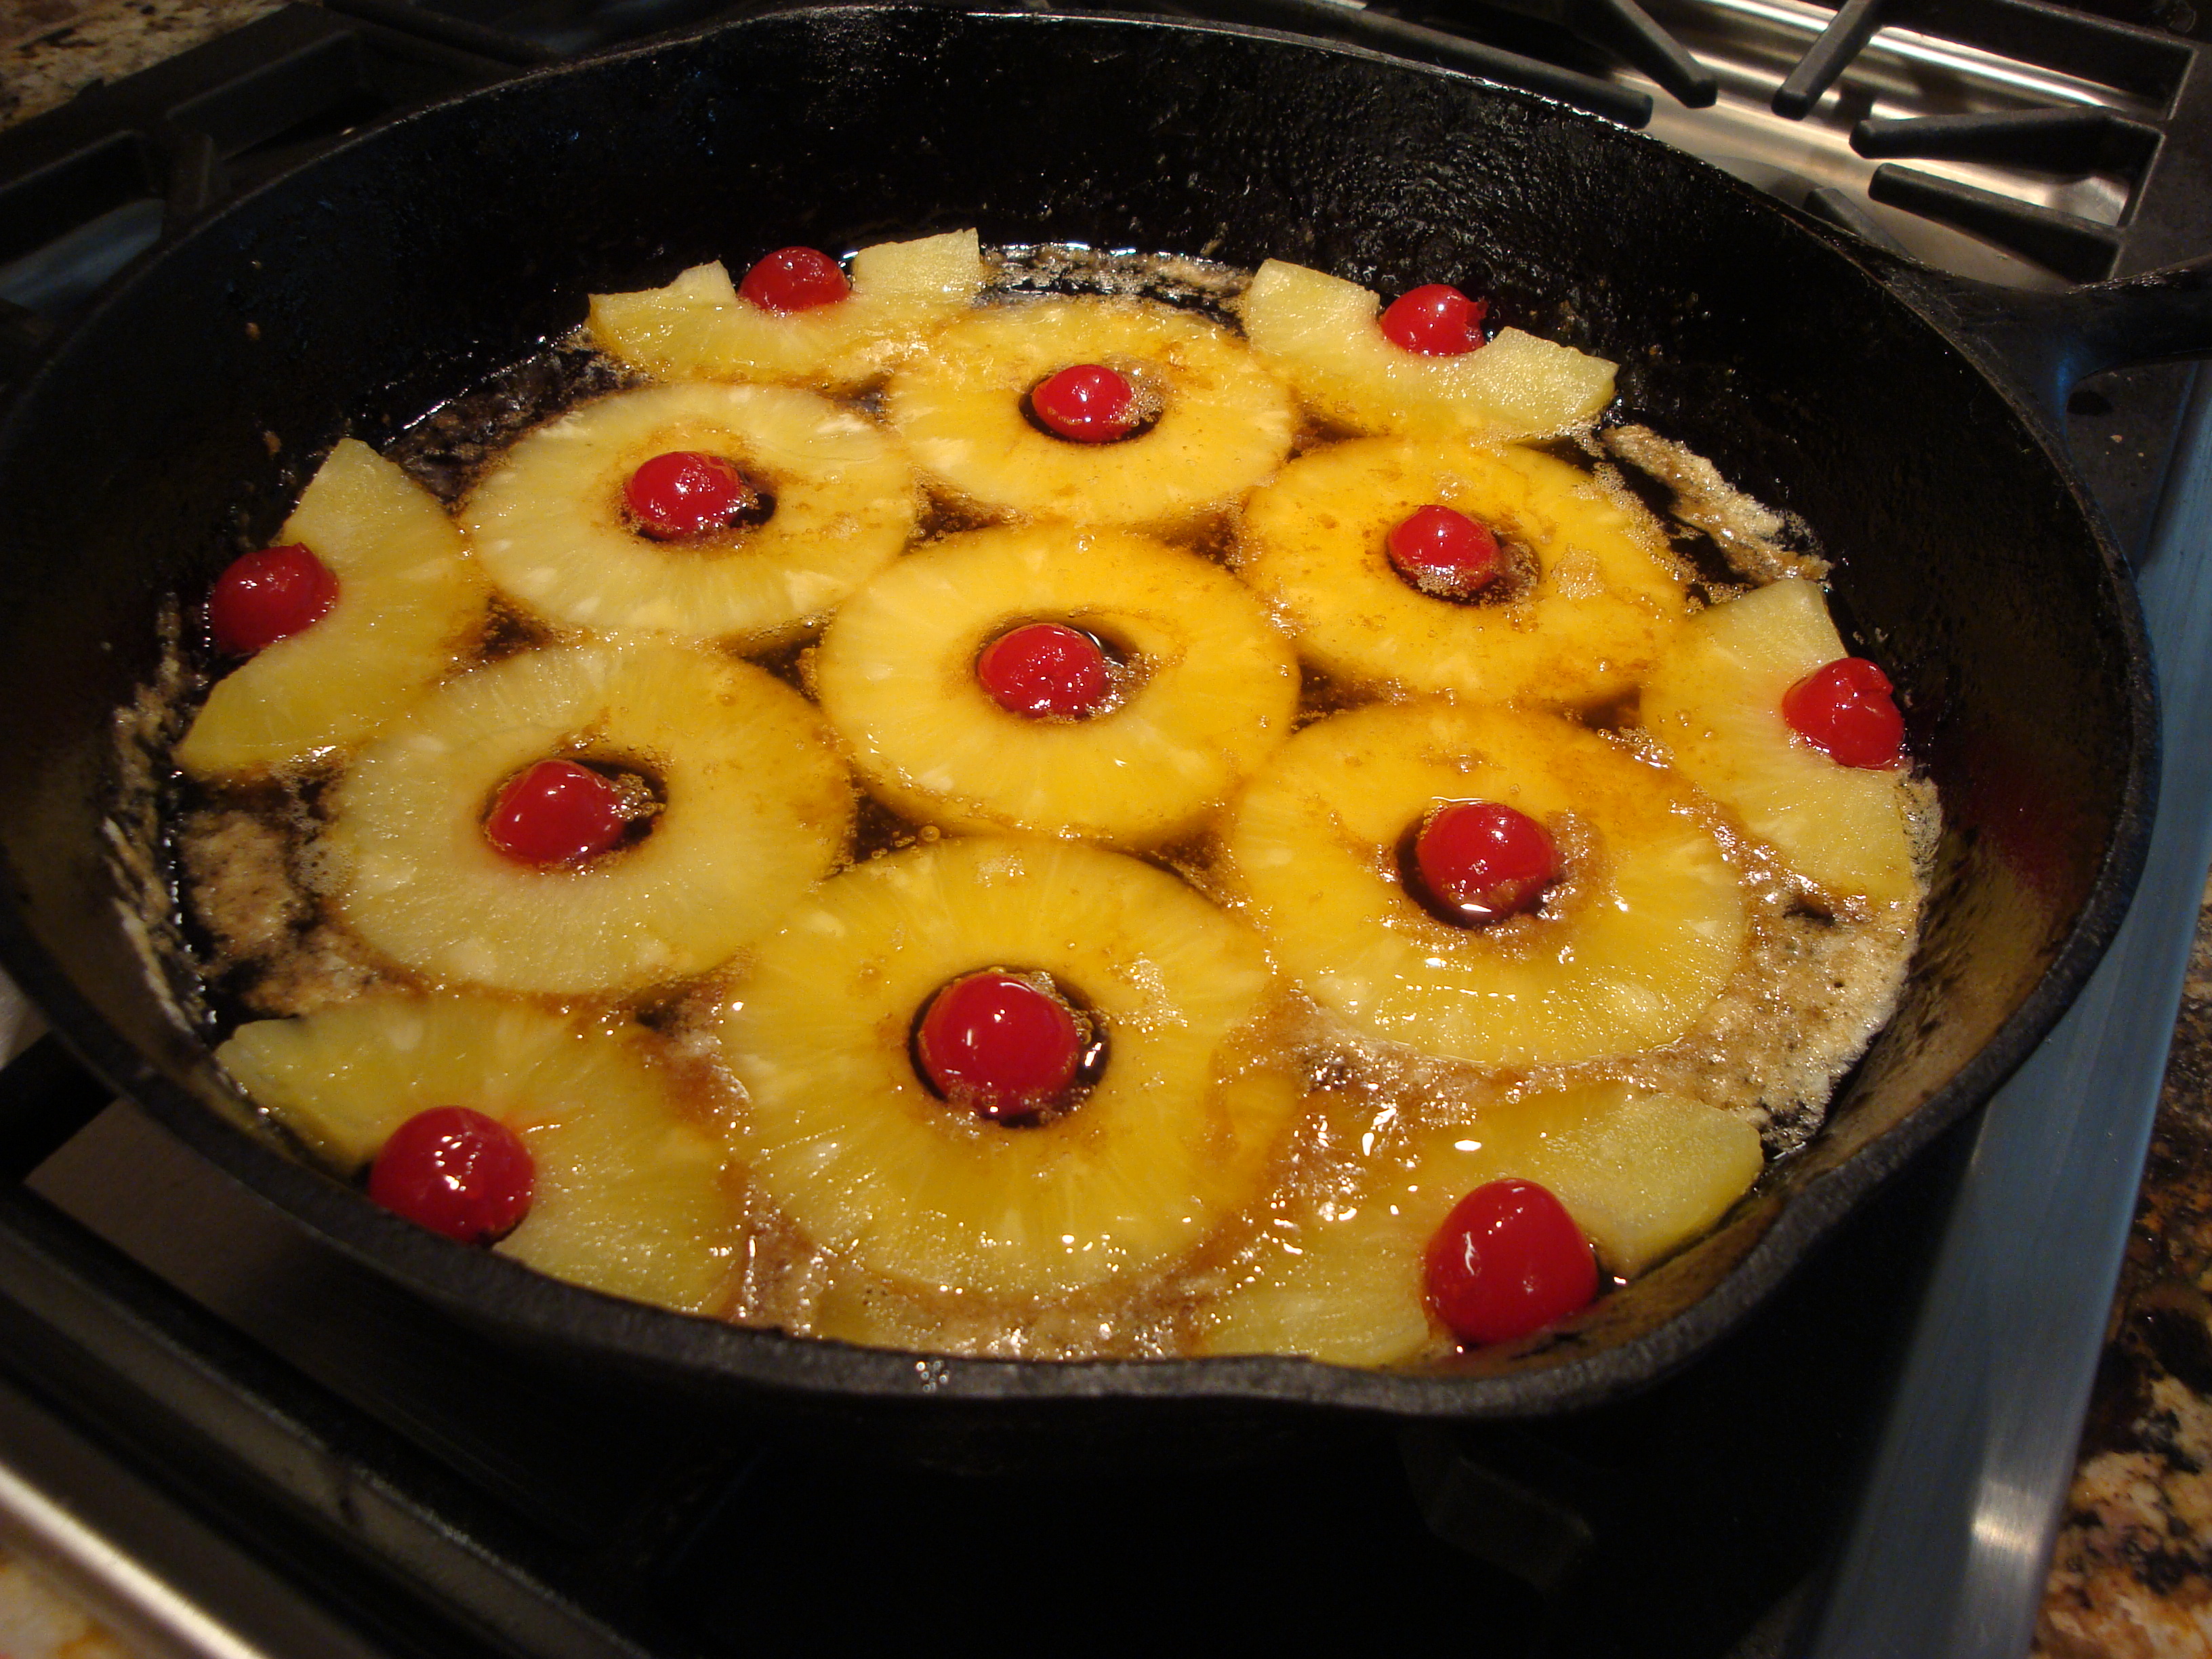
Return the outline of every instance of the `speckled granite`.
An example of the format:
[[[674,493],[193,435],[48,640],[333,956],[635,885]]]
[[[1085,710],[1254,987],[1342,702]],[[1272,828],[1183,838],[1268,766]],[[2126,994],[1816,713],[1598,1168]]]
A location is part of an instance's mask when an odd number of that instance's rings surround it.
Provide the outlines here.
[[[2038,1632],[2036,1652],[2045,1659],[2167,1659],[2168,1656],[2212,1656],[2212,888],[2207,888],[2141,1197]]]
[[[0,126],[30,118],[65,102],[91,83],[121,78],[279,9],[282,0],[0,0]]]

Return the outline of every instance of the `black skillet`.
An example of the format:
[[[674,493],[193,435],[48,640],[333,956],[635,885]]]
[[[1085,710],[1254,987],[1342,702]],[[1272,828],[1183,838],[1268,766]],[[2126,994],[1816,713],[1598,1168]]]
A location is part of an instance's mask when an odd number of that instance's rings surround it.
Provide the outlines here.
[[[2070,372],[2212,344],[2212,308],[2197,276],[2119,286],[2022,314],[1999,307],[1959,331],[1960,289],[1848,251],[1713,169],[1594,118],[1451,75],[1256,32],[1122,19],[860,8],[760,18],[684,42],[514,82],[381,129],[230,208],[145,264],[26,378],[0,428],[0,701],[14,719],[0,781],[3,959],[88,1064],[268,1200],[413,1289],[491,1328],[696,1387],[873,1413],[1054,1427],[1292,1402],[1442,1417],[1537,1413],[1614,1397],[1665,1373],[1743,1316],[1832,1223],[1936,1132],[1984,1099],[2057,1018],[2112,934],[2141,862],[2156,778],[2153,680],[2125,569],[2022,390],[1992,366],[1998,333],[2057,385]],[[148,977],[116,896],[112,714],[154,671],[158,596],[196,593],[236,548],[264,540],[323,451],[346,431],[376,441],[579,321],[587,292],[660,283],[684,265],[800,242],[833,248],[971,224],[991,243],[1071,240],[1254,263],[1278,254],[1391,290],[1443,278],[1498,296],[1506,319],[1618,360],[1625,408],[1711,457],[1742,489],[1803,517],[1836,561],[1838,609],[1897,679],[1948,821],[1926,936],[1901,1009],[1838,1098],[1824,1136],[1768,1176],[1719,1231],[1548,1340],[1389,1374],[1271,1358],[1064,1365],[924,1360],[735,1329],[598,1297],[422,1234],[273,1148]]]

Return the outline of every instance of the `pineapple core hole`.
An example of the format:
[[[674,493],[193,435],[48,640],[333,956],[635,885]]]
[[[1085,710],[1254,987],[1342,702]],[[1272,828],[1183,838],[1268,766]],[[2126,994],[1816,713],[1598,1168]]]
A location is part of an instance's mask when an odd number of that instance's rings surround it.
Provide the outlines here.
[[[948,981],[921,1001],[908,1028],[908,1058],[916,1079],[930,1095],[982,1123],[1016,1129],[1042,1127],[1067,1115],[1084,1101],[1105,1073],[1109,1044],[1104,1024],[1087,1000],[1045,971],[1000,966],[978,969]]]

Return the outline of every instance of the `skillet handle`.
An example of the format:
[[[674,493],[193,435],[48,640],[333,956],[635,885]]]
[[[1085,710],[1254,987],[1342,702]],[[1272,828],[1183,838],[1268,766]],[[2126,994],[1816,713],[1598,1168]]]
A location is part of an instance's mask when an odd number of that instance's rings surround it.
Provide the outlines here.
[[[1899,261],[1885,261],[1881,272],[1887,284],[1911,299],[1935,300],[1948,313],[1954,328],[2010,373],[2061,431],[2069,394],[2080,380],[2106,369],[2182,359],[2212,357],[2212,257],[2141,275],[2055,293],[2030,293],[1968,279]]]
[[[80,1064],[54,1034],[44,1034],[0,1070],[0,1188],[20,1182],[113,1101],[114,1091]]]

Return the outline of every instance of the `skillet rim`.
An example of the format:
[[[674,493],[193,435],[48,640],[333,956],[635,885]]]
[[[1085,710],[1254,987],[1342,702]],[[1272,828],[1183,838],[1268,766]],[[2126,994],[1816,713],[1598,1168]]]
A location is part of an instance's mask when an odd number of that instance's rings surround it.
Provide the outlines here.
[[[1403,1417],[1477,1419],[1541,1415],[1603,1402],[1655,1383],[1744,1319],[1848,1212],[1935,1136],[1979,1104],[2021,1065],[2075,1000],[2120,925],[2145,860],[2157,789],[2159,737],[2155,684],[2141,610],[2126,563],[2036,403],[1943,302],[1940,285],[1898,273],[1717,167],[1596,115],[1472,75],[1280,30],[1127,13],[1012,11],[927,3],[819,6],[758,14],[584,62],[530,71],[384,122],[256,186],[133,264],[17,382],[0,417],[0,453],[15,449],[23,410],[64,367],[72,343],[154,283],[172,256],[270,192],[396,131],[612,64],[687,48],[702,38],[755,26],[890,13],[951,13],[974,23],[1018,28],[1070,25],[1248,38],[1298,51],[1341,56],[1525,102],[1557,118],[1594,124],[1695,171],[1832,256],[1936,337],[2008,408],[2088,526],[2126,662],[2123,702],[2134,729],[2113,830],[2072,926],[2027,996],[1982,1047],[1911,1115],[1792,1194],[1747,1251],[1696,1301],[1641,1335],[1539,1369],[1459,1377],[1359,1369],[1285,1356],[1050,1362],[922,1356],[745,1328],[633,1303],[547,1278],[499,1255],[462,1251],[376,1208],[333,1178],[288,1156],[171,1079],[99,1015],[36,939],[15,903],[15,872],[0,897],[0,960],[44,1012],[67,1047],[219,1169],[349,1256],[442,1307],[505,1331],[708,1387],[735,1382],[767,1393],[860,1401],[934,1396],[950,1402],[1215,1401],[1348,1408]]]

